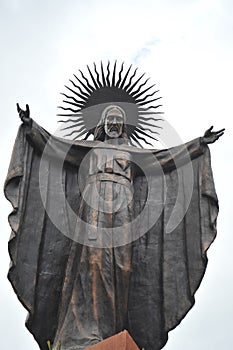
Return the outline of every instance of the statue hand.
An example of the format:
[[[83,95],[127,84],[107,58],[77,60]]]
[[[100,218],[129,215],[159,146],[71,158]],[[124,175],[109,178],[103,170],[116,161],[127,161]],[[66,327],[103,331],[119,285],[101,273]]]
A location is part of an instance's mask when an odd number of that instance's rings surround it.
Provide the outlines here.
[[[213,127],[212,125],[205,133],[203,138],[203,142],[206,144],[214,143],[215,141],[219,139],[219,137],[221,137],[224,133],[225,128],[222,129],[218,131],[212,131]]]
[[[19,116],[23,123],[29,125],[31,122],[30,113],[29,106],[30,105],[26,104],[26,109],[25,111],[21,109],[18,103],[17,104],[17,110],[19,114]]]

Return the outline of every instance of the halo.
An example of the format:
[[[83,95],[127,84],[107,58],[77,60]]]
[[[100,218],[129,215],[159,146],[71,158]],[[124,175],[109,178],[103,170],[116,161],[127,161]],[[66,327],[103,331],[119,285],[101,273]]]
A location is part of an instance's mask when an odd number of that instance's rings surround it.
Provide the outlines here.
[[[151,89],[154,88],[155,84],[147,86],[149,78],[144,78],[145,72],[137,78],[137,67],[132,71],[132,65],[125,69],[123,61],[119,68],[116,60],[111,70],[109,61],[105,68],[101,61],[99,72],[94,62],[92,70],[87,64],[87,73],[86,75],[79,69],[80,76],[74,75],[74,79],[70,79],[71,87],[64,85],[69,92],[69,95],[65,93],[60,93],[66,98],[62,101],[66,106],[57,106],[64,111],[56,115],[70,118],[69,119],[57,121],[63,123],[71,123],[60,130],[69,130],[69,133],[63,136],[66,137],[74,135],[74,140],[79,139],[83,136],[85,141],[91,134],[94,134],[95,128],[99,121],[103,111],[108,105],[113,104],[118,105],[125,110],[127,118],[127,133],[131,144],[142,147],[139,139],[152,146],[143,136],[145,136],[157,141],[153,134],[160,134],[151,128],[162,128],[156,123],[164,119],[156,117],[164,112],[156,111],[162,104],[155,104],[162,97],[155,97],[159,90]]]

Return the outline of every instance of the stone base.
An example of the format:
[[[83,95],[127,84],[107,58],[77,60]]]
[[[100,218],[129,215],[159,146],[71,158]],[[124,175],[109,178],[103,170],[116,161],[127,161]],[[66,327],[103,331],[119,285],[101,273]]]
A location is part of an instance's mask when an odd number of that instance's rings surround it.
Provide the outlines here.
[[[132,338],[126,330],[123,331],[115,335],[104,340],[99,343],[85,349],[88,350],[139,350],[138,346],[136,344],[133,340]]]

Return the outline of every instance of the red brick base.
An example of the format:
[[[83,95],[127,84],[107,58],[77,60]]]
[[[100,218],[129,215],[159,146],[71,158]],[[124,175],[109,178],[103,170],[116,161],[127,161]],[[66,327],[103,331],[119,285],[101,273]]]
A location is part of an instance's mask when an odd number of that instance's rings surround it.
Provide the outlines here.
[[[126,330],[123,331],[115,335],[104,340],[99,343],[85,349],[88,350],[139,350],[138,346],[136,344],[133,340],[132,338]]]

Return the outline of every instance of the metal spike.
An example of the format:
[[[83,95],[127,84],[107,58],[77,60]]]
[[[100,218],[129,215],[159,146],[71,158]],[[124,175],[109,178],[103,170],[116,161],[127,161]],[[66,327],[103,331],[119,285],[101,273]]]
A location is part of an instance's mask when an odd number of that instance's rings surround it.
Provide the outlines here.
[[[139,92],[139,93],[135,95],[135,93],[132,93],[132,95],[133,95],[135,99],[137,99],[152,88],[153,87],[157,84],[154,84],[150,86],[146,89],[141,92]],[[159,92],[159,90],[157,90],[153,93],[155,93]]]
[[[96,64],[94,62],[94,69],[97,77],[97,81],[99,85],[99,88],[103,87],[100,81],[99,74],[96,68]]]
[[[84,126],[79,129],[77,129],[68,134],[64,135],[65,136],[70,136],[74,134],[74,133],[78,133],[85,129],[86,130],[86,127]],[[88,131],[84,131],[86,132]]]
[[[153,117],[145,117],[140,115],[142,114],[140,114],[138,119],[141,119],[143,121],[150,121],[148,120],[157,121],[164,121],[164,119],[160,118],[156,118],[152,116]]]
[[[125,84],[127,78],[132,66],[132,64],[131,64],[126,73],[124,78],[123,79],[121,84],[120,85],[120,89],[123,89],[124,88],[124,84]]]
[[[89,98],[90,94],[88,94],[81,89],[80,86],[76,85],[70,78],[70,81],[74,86],[76,88],[80,91],[81,94],[87,98]],[[75,75],[73,76],[78,80],[79,80]]]
[[[137,84],[143,77],[145,74],[144,72],[135,82],[135,83],[131,85],[127,91],[129,93],[132,91]]]
[[[140,119],[138,123],[141,125],[144,125],[158,128],[163,129],[161,128],[163,127],[159,126],[149,123],[145,122],[141,120]]]
[[[158,93],[158,90],[151,93],[152,94],[147,94],[146,96],[141,99],[135,99],[137,104],[141,103],[142,102],[147,100],[147,98],[152,97],[157,91]]]
[[[112,86],[115,86],[115,81],[116,75],[115,77],[116,73],[116,66],[117,60],[115,60],[113,72],[112,79]]]
[[[109,76],[110,78],[110,68],[109,70],[110,65],[110,61],[108,61],[107,68],[107,75],[106,79],[107,83],[107,85],[109,88],[111,84],[110,83]]]
[[[75,110],[70,108],[66,108],[61,106],[56,107],[59,108],[63,110],[68,110],[74,113],[76,113],[80,111],[82,109]]]
[[[84,122],[83,121],[79,123],[77,123],[75,124],[61,129],[62,131],[65,130],[71,129],[76,127],[77,126],[84,126]]]
[[[79,119],[75,119],[71,120],[73,119],[63,120],[58,120],[58,124],[59,123],[63,122],[61,123],[67,123],[72,122],[70,123],[80,122],[78,121],[83,120],[83,119],[81,116]]]
[[[87,64],[87,68],[88,70],[90,75],[96,89],[98,89],[99,88],[97,83],[88,65]]]
[[[88,87],[74,74],[75,77],[84,88],[88,93],[90,96],[92,94],[92,90],[88,89]]]
[[[63,100],[63,102],[71,105],[74,106],[80,107],[81,109],[84,108],[85,104],[83,103],[74,103],[69,101]]]
[[[90,84],[87,78],[86,78],[81,70],[78,71],[80,72],[82,77],[86,82],[87,86],[92,92],[95,91],[95,88],[91,85]]]
[[[116,82],[116,87],[119,87],[119,85],[121,81],[121,76],[123,71],[124,63],[123,61],[121,67],[121,68],[119,72],[119,77],[117,83]]]
[[[140,84],[136,91],[132,91],[131,94],[133,97],[134,95],[135,94],[136,94],[140,92],[142,87],[145,85],[146,85],[146,84],[150,78],[148,78],[141,84]]]
[[[103,68],[103,64],[101,60],[101,67],[102,81],[104,88],[106,85],[106,81],[104,72]]]
[[[71,99],[77,103],[81,103],[79,102],[83,103],[83,101],[78,100],[74,97],[67,95],[64,93],[60,93],[61,95],[67,97],[65,98]]]
[[[68,117],[79,117],[80,115],[80,117],[84,114],[80,113],[75,113],[77,114],[56,114],[57,116]]]
[[[143,141],[147,144],[153,147],[154,146],[145,139],[139,135],[138,134],[135,130],[134,134],[136,137]],[[154,139],[154,140],[158,141],[155,139]]]
[[[146,111],[148,111],[153,108],[156,109],[160,107],[162,107],[162,105],[159,105],[155,106],[141,107],[139,105],[138,110],[140,113]]]
[[[82,99],[86,102],[87,98],[86,96],[83,96],[76,92],[76,91],[65,85],[66,88],[73,93]],[[66,94],[60,93],[64,95]],[[88,97],[90,96],[88,95],[87,95]],[[72,82],[71,79],[70,81]]]
[[[144,128],[144,127],[138,124],[136,130],[139,129],[144,131],[148,131],[152,133],[154,133],[158,135],[159,135],[159,133],[148,128]]]
[[[140,115],[144,116],[145,115],[151,115],[164,114],[164,112],[159,112],[149,111],[151,112],[147,111],[142,111],[141,109],[140,114]],[[142,117],[145,118],[146,121],[146,117]],[[150,117],[153,118],[155,117]],[[161,120],[163,120],[162,118]]]
[[[143,131],[137,128],[136,127],[137,132],[145,136],[157,141],[157,139],[150,135],[149,135]],[[157,132],[156,134],[158,134]]]
[[[89,96],[89,95],[82,91],[80,87],[78,87],[70,78],[69,80],[77,90],[77,87],[81,93],[79,93],[76,91],[72,89],[66,85],[65,86],[68,90],[72,92],[80,98],[85,101],[86,101]],[[61,94],[63,94],[62,92]]]
[[[137,139],[134,134],[134,132],[130,137],[131,139],[132,137],[132,139],[135,143],[139,145],[139,147],[143,148],[143,147]]]
[[[138,103],[139,106],[144,106],[144,105],[158,100],[162,98],[160,97],[156,98],[151,100]]]
[[[81,132],[75,137],[74,138],[73,140],[76,140],[77,139],[88,132],[87,130]]]
[[[134,72],[130,78],[128,83],[126,87],[125,85],[125,91],[127,91],[127,89],[131,86],[132,80],[136,75],[136,73],[138,69],[138,67],[137,67]]]

